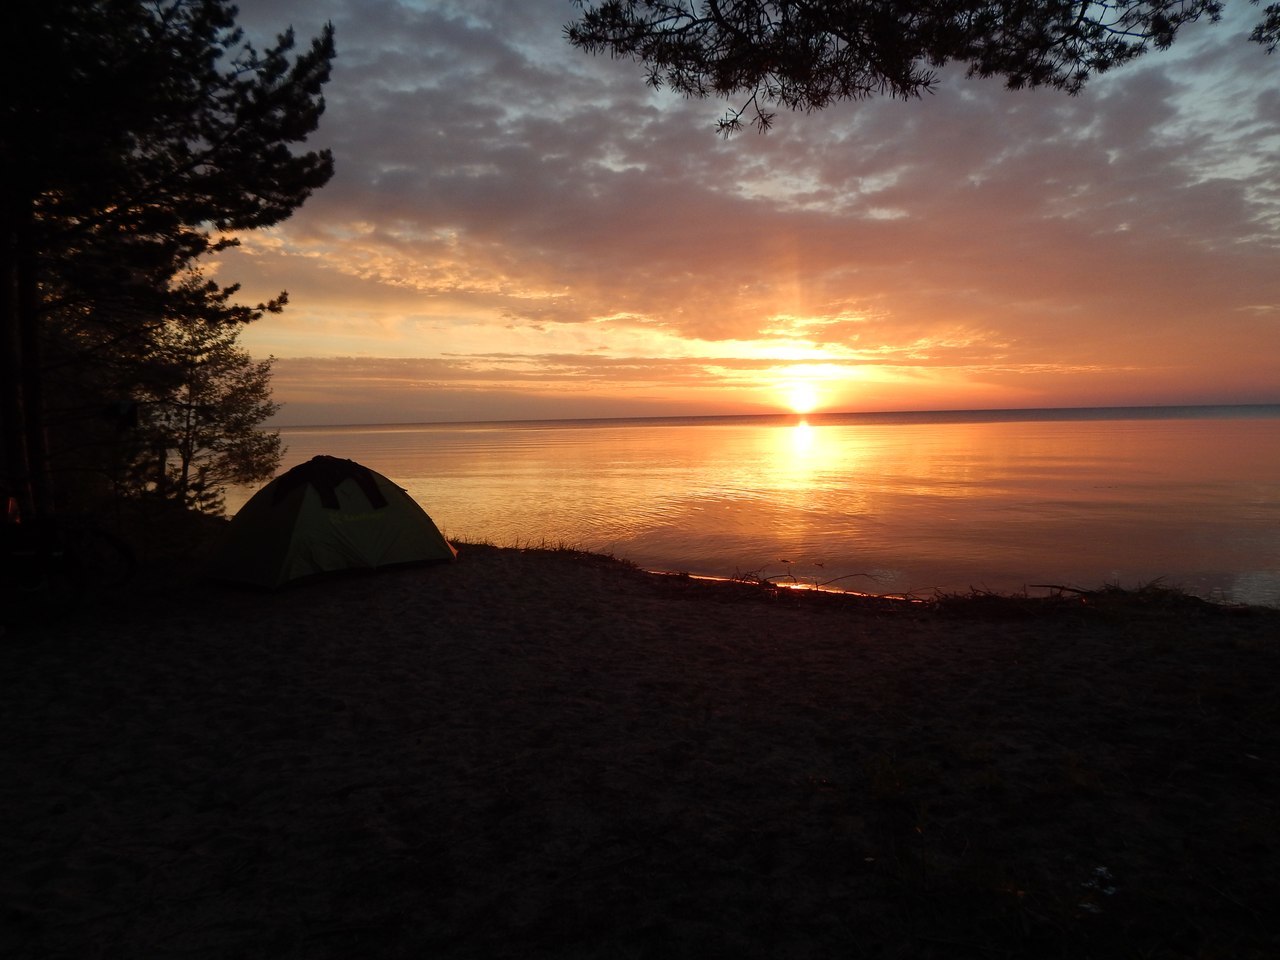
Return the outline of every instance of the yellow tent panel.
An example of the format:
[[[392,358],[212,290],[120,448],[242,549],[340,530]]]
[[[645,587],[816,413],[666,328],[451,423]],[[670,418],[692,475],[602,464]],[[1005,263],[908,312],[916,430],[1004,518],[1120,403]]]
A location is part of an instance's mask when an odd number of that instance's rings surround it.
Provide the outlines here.
[[[256,493],[232,519],[225,539],[214,560],[213,572],[216,578],[274,588],[307,577],[346,570],[371,569],[407,564],[454,560],[456,553],[421,506],[404,490],[380,474],[353,461],[319,455],[277,477]]]

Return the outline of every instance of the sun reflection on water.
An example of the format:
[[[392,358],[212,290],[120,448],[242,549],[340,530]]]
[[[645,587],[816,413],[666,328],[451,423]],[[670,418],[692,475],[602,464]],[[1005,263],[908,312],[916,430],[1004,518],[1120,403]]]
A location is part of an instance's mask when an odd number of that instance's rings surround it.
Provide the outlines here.
[[[791,439],[793,452],[802,458],[807,456],[812,452],[814,445],[814,430],[805,419],[801,419],[791,430]]]
[[[807,488],[814,485],[827,486],[835,477],[847,475],[849,466],[848,461],[857,445],[846,438],[838,438],[821,425],[812,425],[807,418],[801,417],[795,424],[777,430],[764,453],[762,466],[772,485],[784,489]]]
[[[447,535],[508,545],[549,540],[613,553],[643,565],[717,576],[759,571],[818,582],[874,570],[875,585],[841,579],[840,584],[894,593],[978,588],[1016,591],[1033,582],[1134,585],[1158,579],[1226,599],[1275,604],[1280,577],[1274,533],[1279,516],[1274,420],[1058,421],[863,424],[835,422],[819,414],[756,422],[727,421],[472,427],[426,426],[397,432],[292,429],[286,436],[292,463],[319,453],[351,457],[391,477],[423,504]]]

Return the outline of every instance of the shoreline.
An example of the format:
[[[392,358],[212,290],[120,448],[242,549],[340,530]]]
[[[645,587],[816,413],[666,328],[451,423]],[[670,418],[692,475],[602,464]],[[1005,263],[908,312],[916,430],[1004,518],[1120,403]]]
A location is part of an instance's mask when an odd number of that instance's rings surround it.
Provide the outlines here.
[[[1221,607],[1171,593],[1044,599],[977,595],[920,605],[656,574],[594,554],[461,544],[457,563],[311,582],[272,595],[193,582],[141,585],[138,597],[3,637],[0,718],[4,726],[0,887],[8,915],[0,937],[4,956],[293,957],[917,956],[1268,956],[1280,942],[1278,857],[1280,610]]]

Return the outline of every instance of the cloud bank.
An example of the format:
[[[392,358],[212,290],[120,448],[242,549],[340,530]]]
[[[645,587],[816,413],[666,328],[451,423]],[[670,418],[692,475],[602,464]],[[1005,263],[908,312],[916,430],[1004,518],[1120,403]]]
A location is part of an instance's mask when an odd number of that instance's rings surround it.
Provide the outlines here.
[[[557,0],[438,2],[245,0],[239,20],[260,41],[291,25],[304,40],[332,20],[339,52],[316,145],[333,148],[338,174],[285,225],[250,236],[218,268],[252,300],[289,290],[290,308],[245,332],[252,352],[278,356],[276,390],[288,423],[776,411],[796,382],[813,384],[826,410],[1280,401],[1280,83],[1280,61],[1245,40],[1255,8],[1243,4],[1221,24],[1191,26],[1173,48],[1091,82],[1077,98],[1050,91],[1015,92],[947,70],[937,93],[918,101],[841,104],[815,115],[780,115],[773,132],[719,140],[712,128],[725,105],[649,91],[637,64],[583,56],[560,37],[576,7]]]

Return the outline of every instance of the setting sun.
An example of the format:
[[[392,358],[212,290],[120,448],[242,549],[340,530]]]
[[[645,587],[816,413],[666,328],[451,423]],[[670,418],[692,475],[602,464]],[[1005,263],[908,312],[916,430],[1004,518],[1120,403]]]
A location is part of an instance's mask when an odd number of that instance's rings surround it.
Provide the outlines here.
[[[788,404],[794,413],[805,414],[812,412],[818,405],[819,398],[818,391],[815,385],[811,383],[794,383],[788,387]]]

